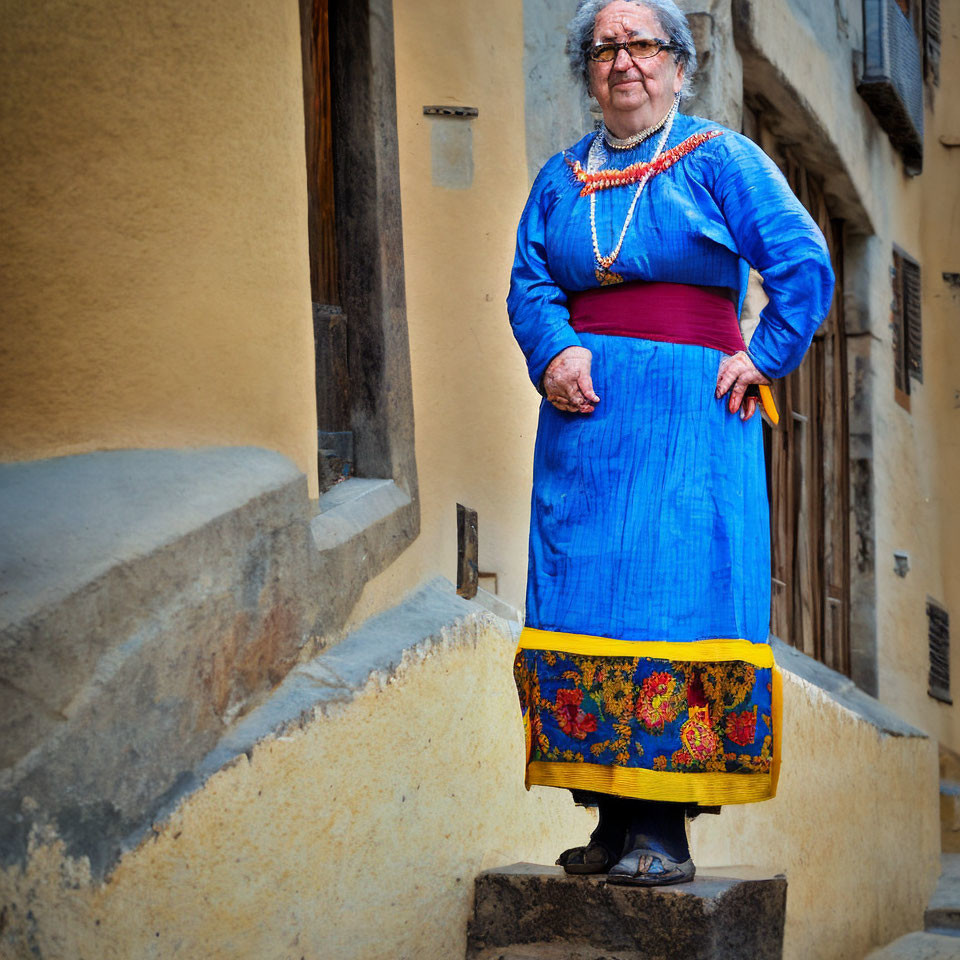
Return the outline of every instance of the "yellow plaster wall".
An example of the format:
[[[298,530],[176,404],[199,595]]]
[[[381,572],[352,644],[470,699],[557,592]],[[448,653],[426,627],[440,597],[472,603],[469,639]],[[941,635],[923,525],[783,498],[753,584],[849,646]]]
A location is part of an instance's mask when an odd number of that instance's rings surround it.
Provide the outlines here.
[[[455,582],[457,549],[456,503],[478,509],[480,568],[498,574],[498,593],[513,605],[522,606],[526,572],[526,548],[533,447],[539,398],[528,379],[522,356],[510,332],[505,306],[517,224],[528,190],[525,150],[522,4],[514,0],[497,0],[481,5],[460,0],[394,0],[397,104],[407,312],[412,370],[421,512],[421,536],[390,569],[369,585],[353,619],[360,621],[424,579],[438,573]],[[469,189],[448,189],[431,183],[431,124],[472,124],[474,179]],[[477,106],[480,115],[473,121],[427,118],[421,110],[428,103]]]
[[[551,864],[560,850],[584,839],[596,821],[562,790],[522,787],[523,735],[510,673],[516,640],[495,626],[451,630],[443,644],[425,655],[410,657],[391,681],[371,685],[352,702],[262,743],[214,776],[134,851],[125,856],[106,885],[90,886],[83,863],[64,861],[60,845],[36,837],[27,869],[0,873],[0,900],[8,905],[0,956],[25,960],[33,946],[44,960],[122,960],[185,957],[215,960],[447,960],[463,956],[473,877],[481,870],[522,860]],[[764,804],[725,808],[720,817],[702,816],[692,827],[694,857],[701,866],[749,862],[788,874],[787,960],[826,960],[863,956],[870,947],[918,927],[938,870],[937,749],[930,740],[887,737],[790,674],[785,683],[785,744],[779,797]]]
[[[523,786],[523,734],[511,675],[515,639],[493,627],[475,631],[452,631],[442,649],[409,661],[386,685],[371,684],[355,701],[284,736],[268,740],[216,775],[133,853],[126,855],[106,885],[91,888],[85,880],[83,865],[63,862],[59,845],[37,845],[27,871],[0,873],[0,901],[9,905],[6,931],[0,937],[0,957],[25,957],[34,943],[45,960],[164,960],[175,957],[233,960],[447,960],[463,956],[475,875],[484,868],[525,860],[552,863],[560,849],[589,834],[596,816],[574,806],[567,791],[540,789],[527,794]]]
[[[4,282],[0,390],[0,459],[41,458],[104,448],[248,444],[277,449],[293,458],[316,486],[313,350],[308,267],[301,61],[298,10],[294,0],[221,4],[212,0],[155,0],[151,3],[1,0],[2,48],[0,86],[4,124],[0,155],[5,181],[0,227]]]

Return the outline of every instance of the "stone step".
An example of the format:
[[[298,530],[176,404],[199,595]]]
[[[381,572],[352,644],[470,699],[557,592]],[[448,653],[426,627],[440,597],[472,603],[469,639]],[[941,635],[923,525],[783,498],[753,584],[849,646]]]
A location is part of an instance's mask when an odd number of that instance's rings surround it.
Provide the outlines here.
[[[865,960],[960,960],[960,937],[926,932],[914,932],[901,937],[889,944],[870,953]]]
[[[960,781],[943,777],[940,781],[940,813],[941,835],[941,850],[945,853],[960,853]]]
[[[658,888],[633,887],[608,884],[605,877],[570,877],[558,867],[522,863],[481,873],[476,879],[474,915],[468,927],[467,960],[682,960],[780,960],[782,951],[787,882],[783,875],[772,876],[749,867],[727,867],[700,870],[694,882]]]
[[[940,879],[925,914],[924,923],[925,929],[929,932],[960,934],[960,853],[943,853],[941,857],[942,870]]]
[[[472,960],[648,960],[650,955],[634,950],[613,952],[583,944],[564,943],[540,943],[506,947],[496,947],[483,950],[473,956]]]

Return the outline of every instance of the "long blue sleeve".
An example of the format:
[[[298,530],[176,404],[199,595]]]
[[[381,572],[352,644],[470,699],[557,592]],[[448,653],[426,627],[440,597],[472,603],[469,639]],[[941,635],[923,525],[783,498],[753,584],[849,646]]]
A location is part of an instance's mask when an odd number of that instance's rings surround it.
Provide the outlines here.
[[[829,311],[835,282],[829,252],[820,230],[792,191],[777,167],[761,149],[743,136],[727,134],[724,138],[728,158],[718,173],[713,192],[742,257],[762,274],[764,290],[770,301],[762,312],[748,352],[758,369],[770,378],[784,377],[799,366],[817,328]]]
[[[545,238],[546,217],[550,194],[548,169],[553,165],[548,162],[535,181],[518,226],[516,251],[507,301],[508,312],[514,335],[526,358],[530,378],[539,391],[544,371],[554,357],[568,346],[582,346],[580,339],[569,323],[566,295],[552,276],[549,268]]]

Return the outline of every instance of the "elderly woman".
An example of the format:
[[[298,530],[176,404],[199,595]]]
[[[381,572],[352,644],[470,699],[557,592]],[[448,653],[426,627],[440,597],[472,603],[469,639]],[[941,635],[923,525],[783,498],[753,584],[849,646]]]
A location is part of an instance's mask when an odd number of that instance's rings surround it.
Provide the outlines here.
[[[797,368],[832,299],[833,276],[824,239],[773,163],[748,139],[715,123],[677,112],[697,63],[686,18],[671,0],[583,0],[570,26],[569,47],[573,67],[603,111],[601,128],[549,160],[538,175],[521,218],[508,305],[511,322],[542,400],[535,454],[526,615],[515,671],[527,735],[527,783],[569,788],[578,802],[598,804],[599,822],[587,845],[566,850],[558,860],[569,873],[608,873],[610,882],[660,885],[694,878],[684,819],[705,807],[765,800],[775,794],[780,746],[778,677],[769,643],[770,573],[768,508],[759,402],[775,421],[768,383]],[[760,271],[769,300],[747,349],[738,324],[750,267]]]

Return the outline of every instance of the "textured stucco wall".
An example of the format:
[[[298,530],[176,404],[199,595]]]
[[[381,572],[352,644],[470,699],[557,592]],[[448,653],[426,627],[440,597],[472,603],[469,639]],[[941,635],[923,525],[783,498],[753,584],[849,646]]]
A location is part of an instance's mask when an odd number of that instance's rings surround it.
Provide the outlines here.
[[[944,141],[960,144],[960,5],[956,3],[941,4],[944,42],[940,83],[925,133],[924,189],[919,212],[924,304],[924,384],[916,393],[915,417],[927,419],[930,425],[923,435],[923,446],[916,450],[924,483],[919,491],[925,514],[934,513],[934,522],[917,536],[912,525],[906,529],[914,533],[912,547],[917,553],[926,554],[938,542],[940,573],[938,585],[933,578],[913,583],[907,615],[913,647],[923,645],[923,635],[915,626],[922,621],[923,589],[946,606],[951,616],[953,642],[951,674],[956,705],[951,709],[926,700],[929,729],[954,750],[960,750],[960,658],[960,514],[960,491],[956,482],[960,474],[960,287],[945,281],[943,273],[960,274],[960,148],[944,146]],[[913,674],[911,689],[924,689],[926,676]]]
[[[268,447],[288,454],[315,483],[315,411],[307,240],[302,85],[298,8],[294,0],[225,4],[204,0],[158,0],[149,4],[52,0],[26,4],[4,0],[0,89],[4,122],[0,159],[6,177],[2,221],[4,371],[0,381],[0,458],[29,459],[105,448],[245,444]]]
[[[6,958],[38,956],[46,960],[122,960],[183,957],[217,960],[299,960],[303,957],[343,960],[446,960],[463,955],[474,876],[482,869],[523,859],[552,863],[559,850],[589,833],[595,820],[563,791],[541,789],[527,793],[523,786],[523,736],[511,674],[515,640],[509,631],[465,625],[449,632],[444,643],[425,656],[412,655],[391,680],[371,683],[360,696],[306,725],[265,741],[214,776],[118,866],[107,885],[89,886],[82,863],[63,860],[61,846],[37,841],[28,869],[0,874],[0,902],[8,905],[0,952]]]
[[[443,630],[438,642],[409,648],[399,668],[372,680],[356,695],[315,712],[236,754],[120,862],[107,884],[90,885],[85,863],[65,859],[59,841],[36,835],[27,868],[0,873],[0,901],[7,905],[0,952],[4,957],[56,960],[204,957],[213,960],[415,960],[450,960],[463,954],[474,876],[482,869],[524,860],[551,864],[560,849],[584,839],[595,821],[591,814],[575,807],[566,791],[522,786],[522,730],[510,672],[516,639],[504,625],[481,613]],[[784,766],[778,799],[698,819],[693,828],[694,855],[700,866],[746,863],[788,872],[787,959],[862,957],[870,947],[919,926],[938,868],[937,748],[930,739],[887,735],[794,675],[786,676]],[[361,651],[376,646],[378,631],[362,635]],[[379,631],[388,641],[395,631],[387,614]],[[309,677],[335,677],[306,665]],[[909,850],[910,870],[902,869],[904,850]]]

